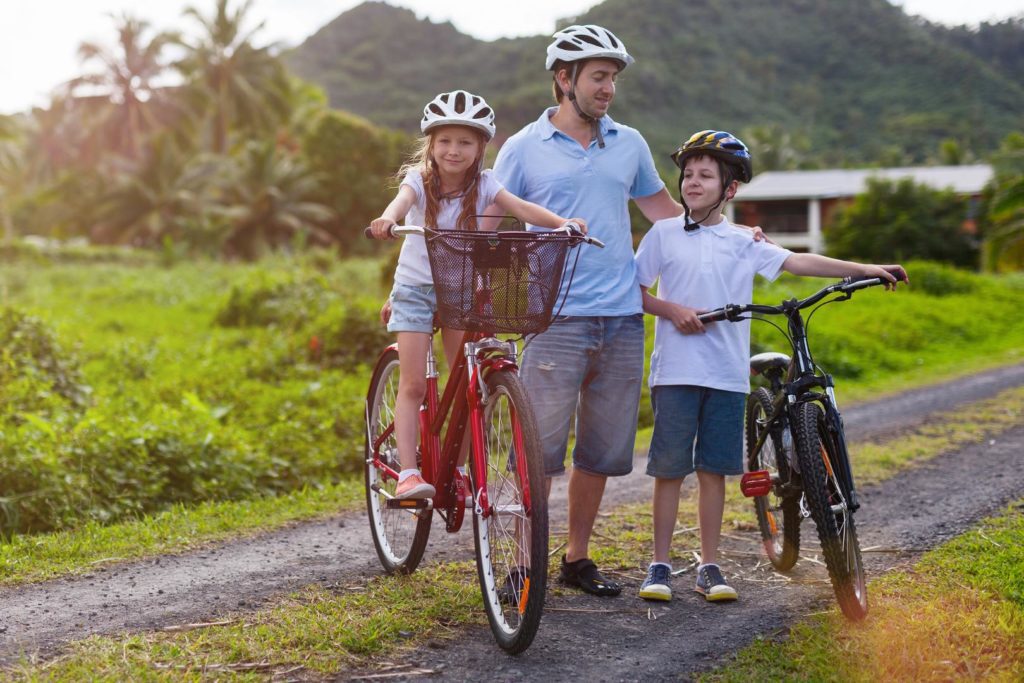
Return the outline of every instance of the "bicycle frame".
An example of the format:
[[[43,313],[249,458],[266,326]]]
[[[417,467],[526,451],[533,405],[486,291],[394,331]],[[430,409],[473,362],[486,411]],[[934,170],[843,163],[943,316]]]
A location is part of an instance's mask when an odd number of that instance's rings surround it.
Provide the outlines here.
[[[771,378],[773,401],[768,424],[778,424],[784,429],[787,425],[780,421],[784,412],[787,420],[791,423],[798,405],[808,402],[818,402],[823,408],[828,434],[835,448],[837,463],[827,462],[827,467],[837,469],[837,480],[845,502],[851,512],[859,509],[859,504],[841,418],[834,392],[834,381],[829,373],[817,374],[809,346],[805,323],[800,311],[816,304],[832,294],[840,294],[831,301],[849,300],[855,290],[887,283],[879,277],[869,277],[861,279],[847,278],[840,282],[826,287],[802,300],[790,299],[777,306],[753,304],[741,305],[732,304],[698,315],[702,322],[728,321],[736,322],[744,313],[783,314],[787,317],[789,338],[793,353],[784,382],[777,373]],[[751,495],[755,495],[764,482],[755,478],[749,482]],[[771,430],[765,430],[755,446],[760,449]],[[781,482],[784,488],[779,493],[785,495],[787,482]]]
[[[801,314],[801,303],[794,299],[782,303],[782,311],[786,315],[793,354],[783,382],[778,374],[770,377],[773,399],[771,414],[768,419],[768,424],[777,424],[785,430],[786,424],[781,421],[783,413],[791,424],[796,406],[808,402],[818,402],[823,408],[829,435],[836,447],[838,461],[827,465],[835,468],[840,486],[851,512],[856,511],[859,505],[839,410],[834,391],[834,381],[830,373],[817,374],[810,352],[805,323]],[[800,488],[789,482],[781,482],[781,495]],[[771,430],[764,430],[755,446],[760,449]],[[772,310],[764,312],[777,312],[776,307],[763,307]],[[749,306],[751,312],[757,312],[757,306]]]
[[[435,486],[436,494],[432,500],[389,501],[400,507],[419,509],[432,505],[444,518],[447,532],[457,532],[461,527],[467,498],[465,482],[456,468],[463,445],[467,423],[472,425],[471,433],[474,480],[474,490],[471,500],[477,512],[485,518],[492,514],[487,494],[485,436],[483,429],[483,414],[487,404],[486,376],[493,370],[518,370],[516,344],[477,333],[466,332],[463,338],[463,352],[455,360],[442,394],[439,390],[439,375],[432,343],[428,348],[425,400],[419,414],[421,469],[424,479]],[[530,509],[530,487],[525,474],[523,437],[517,421],[513,421],[518,477],[526,510]],[[373,443],[373,463],[386,478],[397,479],[399,473],[387,465],[380,456],[380,445],[394,432],[393,422]],[[392,344],[380,357],[398,347]]]

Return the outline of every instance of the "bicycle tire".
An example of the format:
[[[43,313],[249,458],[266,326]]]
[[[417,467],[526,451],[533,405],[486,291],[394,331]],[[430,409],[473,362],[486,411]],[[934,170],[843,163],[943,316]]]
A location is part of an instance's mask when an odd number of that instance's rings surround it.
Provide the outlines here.
[[[388,574],[413,572],[421,561],[429,535],[433,510],[429,508],[415,510],[391,509],[386,506],[387,497],[394,495],[398,479],[384,477],[373,461],[373,442],[393,424],[398,391],[399,359],[396,349],[390,349],[381,356],[374,371],[367,395],[367,403],[364,475],[367,509],[373,541],[381,564]],[[396,440],[393,432],[381,443],[380,450],[387,465],[396,471],[401,471]]]
[[[500,647],[510,654],[522,653],[532,642],[539,625],[546,593],[548,552],[548,525],[546,493],[540,441],[534,415],[518,375],[511,371],[495,371],[487,378],[488,400],[484,410],[484,426],[486,477],[489,510],[483,510],[477,505],[479,473],[473,471],[474,529],[476,561],[484,605],[493,634]],[[518,463],[526,463],[526,480],[530,493],[530,507],[525,506],[518,474]],[[522,566],[530,568],[521,590],[504,590]],[[518,459],[513,440],[517,426],[522,436],[523,452]]]
[[[865,619],[868,609],[865,571],[852,513],[845,504],[845,498],[835,473],[833,463],[838,462],[836,445],[828,432],[821,407],[815,403],[803,403],[796,408],[793,429],[806,501],[816,525],[825,561],[837,600],[844,615],[852,622]]]
[[[773,567],[782,572],[792,568],[798,560],[800,541],[800,526],[801,520],[798,495],[780,496],[777,483],[769,494],[753,498],[756,516],[766,554]],[[766,422],[772,411],[772,395],[766,388],[760,388],[749,395],[746,408],[746,438],[748,471],[768,470],[776,481],[785,484],[790,482],[791,472],[784,448],[781,428],[776,427],[764,441],[760,449],[754,450],[758,439],[767,427]]]

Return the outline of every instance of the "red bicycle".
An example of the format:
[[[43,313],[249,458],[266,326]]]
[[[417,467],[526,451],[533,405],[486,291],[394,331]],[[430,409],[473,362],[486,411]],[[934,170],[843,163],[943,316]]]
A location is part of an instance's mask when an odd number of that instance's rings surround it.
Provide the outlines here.
[[[443,391],[439,391],[437,366],[432,343],[427,355],[427,394],[420,412],[418,463],[424,479],[435,487],[436,495],[431,500],[399,500],[394,497],[400,467],[394,424],[398,388],[399,360],[396,345],[387,346],[376,363],[366,401],[366,501],[373,539],[380,562],[388,573],[414,572],[423,557],[435,510],[449,533],[460,530],[467,506],[472,512],[478,577],[491,629],[501,649],[515,655],[530,646],[539,625],[546,591],[548,551],[548,521],[541,448],[534,414],[517,372],[517,340],[498,339],[497,332],[524,336],[544,330],[550,324],[570,249],[584,242],[602,246],[599,240],[568,230],[540,233],[520,231],[496,232],[437,231],[413,226],[394,226],[395,235],[422,235],[426,240],[437,295],[437,327],[465,330],[462,354],[453,365]],[[468,478],[456,469],[468,426],[471,443]]]

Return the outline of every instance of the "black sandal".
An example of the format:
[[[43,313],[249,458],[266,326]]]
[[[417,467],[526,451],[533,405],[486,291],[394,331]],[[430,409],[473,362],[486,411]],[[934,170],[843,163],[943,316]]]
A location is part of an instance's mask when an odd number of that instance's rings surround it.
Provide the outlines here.
[[[618,596],[623,588],[616,582],[605,578],[599,571],[595,563],[591,559],[586,558],[572,562],[567,562],[563,554],[560,579],[563,583],[577,587],[589,594],[600,596]]]

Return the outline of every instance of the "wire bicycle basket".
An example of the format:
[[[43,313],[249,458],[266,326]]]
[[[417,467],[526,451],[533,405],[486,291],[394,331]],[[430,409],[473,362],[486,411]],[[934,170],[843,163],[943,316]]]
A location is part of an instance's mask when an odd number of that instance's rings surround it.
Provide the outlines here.
[[[442,327],[489,333],[535,334],[546,329],[552,321],[554,306],[560,291],[568,250],[579,242],[567,234],[517,231],[483,232],[445,230],[426,236],[427,250],[434,279],[438,318]]]

